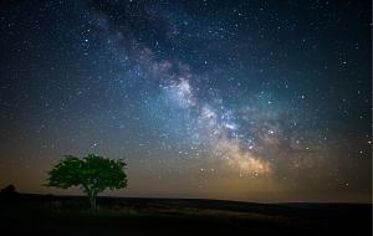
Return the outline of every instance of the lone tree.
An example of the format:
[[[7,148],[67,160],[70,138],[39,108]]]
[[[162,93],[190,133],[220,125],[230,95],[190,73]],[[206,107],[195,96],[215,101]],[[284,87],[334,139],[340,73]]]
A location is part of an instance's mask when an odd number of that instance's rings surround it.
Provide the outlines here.
[[[124,171],[126,164],[123,160],[111,160],[95,154],[89,154],[81,159],[71,155],[66,155],[56,164],[52,170],[48,172],[49,175],[46,186],[65,189],[76,186],[81,188],[85,194],[87,194],[92,208],[96,210],[96,200],[97,194],[107,189],[111,190],[125,188],[127,185],[127,177]]]

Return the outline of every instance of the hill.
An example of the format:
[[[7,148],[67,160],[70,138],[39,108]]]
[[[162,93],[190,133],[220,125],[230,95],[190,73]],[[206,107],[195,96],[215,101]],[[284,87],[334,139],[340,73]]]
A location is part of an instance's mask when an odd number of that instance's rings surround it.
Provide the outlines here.
[[[197,199],[167,199],[145,198],[123,198],[101,197],[97,200],[100,208],[97,212],[91,211],[85,197],[22,194],[18,194],[12,198],[0,197],[0,213],[1,235],[107,235],[187,235],[204,233],[210,235],[349,235],[371,235],[372,217],[372,204],[339,204],[301,203],[267,204]]]

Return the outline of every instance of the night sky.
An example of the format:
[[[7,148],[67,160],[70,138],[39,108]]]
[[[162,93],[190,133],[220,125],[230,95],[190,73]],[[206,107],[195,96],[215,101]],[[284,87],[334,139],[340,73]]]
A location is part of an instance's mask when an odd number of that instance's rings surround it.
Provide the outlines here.
[[[370,202],[372,187],[372,88],[371,1],[274,1],[156,0],[102,1],[7,1],[0,2],[0,188],[12,183],[20,192],[79,194],[79,189],[64,191],[43,187],[48,171],[64,154],[83,155],[93,152],[112,158],[124,158],[127,163],[128,188],[108,194],[126,196],[205,198],[268,202],[289,201],[317,201]]]

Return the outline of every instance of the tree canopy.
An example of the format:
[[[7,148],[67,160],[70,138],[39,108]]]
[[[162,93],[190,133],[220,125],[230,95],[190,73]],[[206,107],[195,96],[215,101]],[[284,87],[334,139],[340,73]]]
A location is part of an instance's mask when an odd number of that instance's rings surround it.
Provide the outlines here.
[[[126,163],[120,159],[114,160],[105,158],[95,154],[89,154],[82,158],[71,155],[66,155],[56,164],[52,170],[48,172],[49,176],[47,180],[47,186],[65,189],[72,187],[80,187],[88,196],[92,207],[96,209],[96,198],[97,194],[106,190],[107,189],[112,190],[124,188],[127,186],[127,176],[124,170]]]

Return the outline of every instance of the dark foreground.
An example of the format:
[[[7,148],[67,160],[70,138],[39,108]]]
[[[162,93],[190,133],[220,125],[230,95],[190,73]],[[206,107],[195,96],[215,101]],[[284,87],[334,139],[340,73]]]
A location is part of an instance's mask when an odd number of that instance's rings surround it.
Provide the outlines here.
[[[19,194],[15,197],[9,198],[0,198],[0,235],[87,235],[91,236],[98,235],[201,235],[271,235],[371,235],[372,219],[372,205],[366,204],[312,204],[308,203],[282,204],[263,204],[208,200],[155,199],[137,198],[100,198],[98,202],[101,208],[95,213],[90,210],[85,198],[81,197],[65,197]]]

